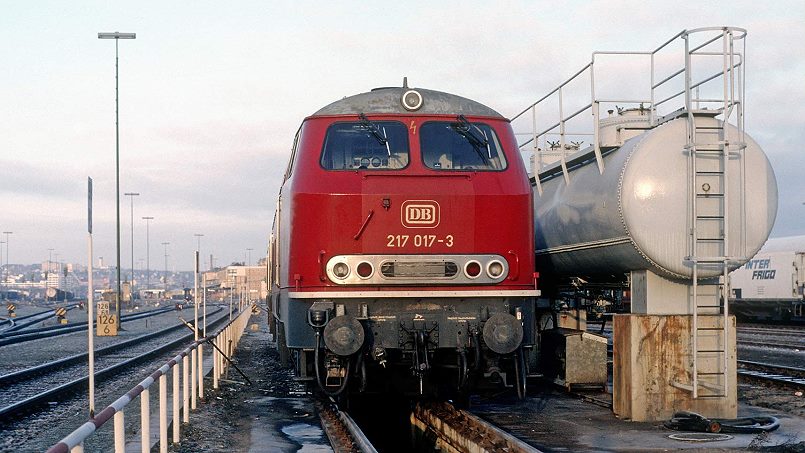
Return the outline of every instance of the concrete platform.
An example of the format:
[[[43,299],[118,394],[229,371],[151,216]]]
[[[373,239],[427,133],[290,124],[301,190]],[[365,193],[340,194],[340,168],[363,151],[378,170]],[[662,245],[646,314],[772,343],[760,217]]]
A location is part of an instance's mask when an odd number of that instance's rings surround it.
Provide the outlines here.
[[[709,442],[693,442],[670,439],[669,435],[681,432],[667,429],[659,422],[631,422],[618,419],[609,409],[554,390],[546,390],[545,392],[522,401],[509,400],[492,402],[480,402],[471,406],[470,411],[498,425],[545,452],[633,452],[685,450],[692,451],[805,451],[805,419],[758,407],[739,404],[738,417],[765,415],[771,415],[780,419],[780,428],[766,435],[746,434],[728,434],[733,437],[728,440]]]

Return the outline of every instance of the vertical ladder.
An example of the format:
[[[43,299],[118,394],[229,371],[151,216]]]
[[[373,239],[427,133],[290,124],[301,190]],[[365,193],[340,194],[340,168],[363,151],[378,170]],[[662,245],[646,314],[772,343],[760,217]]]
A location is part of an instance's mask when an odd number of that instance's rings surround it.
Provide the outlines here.
[[[727,388],[728,350],[727,296],[728,248],[728,193],[727,187],[729,146],[725,136],[726,128],[715,119],[700,116],[689,110],[688,117],[692,139],[689,143],[691,196],[690,205],[690,251],[689,258],[692,264],[692,390],[694,398],[711,397],[716,398],[726,396]],[[715,277],[700,279],[701,270],[718,270],[723,274],[721,278]]]
[[[688,137],[686,147],[689,157],[689,221],[690,231],[688,259],[692,266],[692,335],[691,346],[692,366],[690,390],[695,398],[722,398],[728,394],[729,342],[728,278],[730,255],[730,192],[736,187],[730,184],[730,157],[737,152],[739,158],[743,158],[742,103],[736,99],[735,86],[733,40],[731,32],[725,29],[722,34],[723,48],[723,96],[719,99],[699,99],[699,85],[691,86],[691,58],[703,45],[691,50],[689,39],[685,36],[686,59],[685,89]],[[736,143],[731,143],[729,133],[729,119],[737,110],[739,137],[735,137]],[[720,103],[717,109],[704,111],[695,109],[701,102]],[[742,177],[737,177],[739,183],[737,193],[743,204],[744,192]],[[711,277],[699,280],[700,271],[706,271]],[[739,215],[739,222],[745,222],[745,216]]]

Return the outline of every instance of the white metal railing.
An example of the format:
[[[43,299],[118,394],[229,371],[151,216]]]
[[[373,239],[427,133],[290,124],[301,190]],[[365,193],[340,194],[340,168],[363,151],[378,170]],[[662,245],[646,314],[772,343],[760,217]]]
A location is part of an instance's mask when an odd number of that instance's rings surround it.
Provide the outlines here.
[[[566,80],[513,117],[511,121],[515,128],[530,128],[531,132],[515,132],[519,136],[529,136],[525,141],[517,143],[522,153],[533,153],[535,165],[533,171],[536,176],[541,169],[536,166],[539,154],[552,152],[550,148],[544,144],[548,137],[558,136],[558,145],[552,151],[558,155],[566,179],[567,175],[565,146],[569,137],[592,139],[590,150],[594,154],[600,173],[604,168],[600,139],[601,106],[640,107],[648,110],[648,127],[655,127],[661,120],[661,112],[670,113],[674,110],[687,107],[723,109],[724,122],[729,120],[734,107],[739,107],[736,120],[739,130],[743,130],[743,56],[745,52],[745,29],[731,27],[710,27],[681,31],[651,51],[594,51],[590,62]],[[600,81],[596,77],[596,70],[604,56],[649,58],[650,71],[647,84],[641,88],[638,97],[602,96],[599,89]],[[729,77],[733,103],[725,105],[723,96],[707,97],[709,90],[715,87],[716,82]],[[716,56],[729,61],[729,68],[723,71],[720,64],[717,70],[710,73],[707,60],[712,61]],[[728,33],[730,37],[730,49],[713,49]],[[565,99],[569,97],[576,99],[586,99],[581,106],[570,107]],[[667,63],[675,56],[683,55],[684,64],[680,67]],[[589,77],[588,88],[580,92],[571,89]],[[635,76],[629,64],[624,64],[620,76]],[[741,40],[743,47],[739,52],[732,48],[732,40]],[[618,79],[618,89],[636,88]],[[568,123],[575,119],[573,126],[580,129],[568,132]],[[537,113],[556,109],[559,115]],[[589,123],[581,116],[585,111],[590,114]],[[531,121],[523,126],[529,112]],[[548,106],[556,98],[557,105]]]
[[[140,401],[140,422],[141,452],[146,453],[151,451],[150,424],[151,426],[150,388],[155,382],[159,382],[159,444],[160,452],[166,453],[168,449],[168,399],[167,376],[172,369],[172,442],[176,443],[180,442],[180,413],[183,415],[182,421],[188,424],[192,399],[194,410],[196,398],[203,399],[203,343],[212,342],[212,372],[213,388],[218,390],[221,377],[227,370],[227,358],[232,356],[250,318],[252,311],[246,308],[213,335],[194,341],[191,345],[151,374],[137,385],[59,442],[48,449],[48,453],[82,453],[84,441],[112,418],[114,426],[114,453],[123,453],[126,449],[126,441],[124,433],[124,409],[133,401],[139,397]],[[194,358],[192,366],[199,368],[190,373],[191,357]],[[189,389],[192,380],[192,396]],[[182,368],[180,377],[180,363]],[[182,407],[180,412],[180,400]]]

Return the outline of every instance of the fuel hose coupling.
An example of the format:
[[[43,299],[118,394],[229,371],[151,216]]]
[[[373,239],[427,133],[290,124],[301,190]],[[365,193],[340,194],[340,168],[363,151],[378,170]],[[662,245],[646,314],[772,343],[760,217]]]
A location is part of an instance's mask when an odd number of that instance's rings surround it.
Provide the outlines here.
[[[328,324],[333,308],[333,304],[325,302],[315,302],[308,310],[307,317],[308,324],[314,329],[319,332]]]

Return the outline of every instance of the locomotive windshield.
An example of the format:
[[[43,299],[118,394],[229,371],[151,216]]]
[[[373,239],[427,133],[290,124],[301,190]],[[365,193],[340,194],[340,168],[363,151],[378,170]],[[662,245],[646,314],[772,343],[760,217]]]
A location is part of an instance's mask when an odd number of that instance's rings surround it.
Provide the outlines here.
[[[408,131],[405,125],[399,122],[389,121],[368,121],[364,116],[360,122],[341,122],[331,125],[327,131],[320,162],[323,168],[330,170],[360,170],[364,169],[379,170],[396,170],[406,168],[409,162],[409,154]]]
[[[423,162],[429,168],[436,170],[471,170],[494,171],[503,170],[508,166],[497,136],[491,127],[482,123],[470,123],[461,116],[457,122],[427,122],[421,126],[420,144]]]

